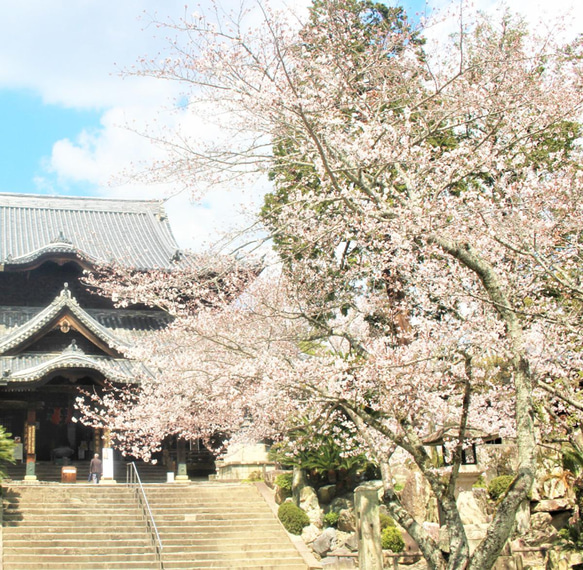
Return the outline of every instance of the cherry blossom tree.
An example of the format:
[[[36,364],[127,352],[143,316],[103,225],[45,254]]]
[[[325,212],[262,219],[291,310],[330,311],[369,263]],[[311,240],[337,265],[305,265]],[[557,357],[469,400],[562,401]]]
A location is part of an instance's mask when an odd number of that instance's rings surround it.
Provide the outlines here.
[[[516,514],[527,498],[535,479],[537,438],[565,411],[580,412],[582,274],[581,269],[582,188],[580,126],[583,99],[581,42],[561,46],[551,35],[538,36],[512,14],[495,21],[478,15],[447,40],[425,46],[401,13],[388,14],[374,4],[349,0],[317,0],[305,25],[262,7],[264,20],[253,28],[242,19],[199,15],[167,25],[173,50],[165,59],[143,62],[142,73],[183,83],[192,109],[209,102],[232,132],[225,145],[199,146],[183,134],[170,141],[170,162],[157,169],[168,176],[219,182],[256,173],[269,175],[274,186],[260,215],[281,259],[281,274],[260,280],[243,297],[233,294],[226,281],[212,292],[220,301],[186,307],[183,300],[197,298],[187,277],[169,300],[152,276],[135,278],[143,285],[118,286],[119,271],[109,283],[119,303],[131,300],[163,305],[178,317],[174,325],[140,355],[160,370],[151,392],[143,392],[151,407],[127,406],[125,411],[149,409],[147,422],[179,426],[180,433],[195,436],[217,432],[277,437],[301,418],[343,437],[331,419],[340,411],[381,469],[387,509],[415,540],[431,568],[491,568],[513,530]],[[519,469],[484,538],[472,555],[455,500],[455,489],[463,451],[477,431],[516,439]],[[424,475],[440,506],[450,536],[447,558],[423,526],[405,510],[393,488],[389,459],[396,448],[405,452]],[[430,432],[451,427],[451,467],[437,470],[423,440]]]

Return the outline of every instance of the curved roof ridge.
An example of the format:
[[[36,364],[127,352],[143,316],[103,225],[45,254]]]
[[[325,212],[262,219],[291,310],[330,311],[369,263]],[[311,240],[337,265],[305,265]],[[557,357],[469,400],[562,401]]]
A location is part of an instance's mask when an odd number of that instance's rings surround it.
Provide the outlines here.
[[[76,205],[84,210],[91,209],[91,207],[101,210],[111,211],[111,206],[116,205],[125,210],[131,210],[134,208],[147,209],[164,214],[164,200],[158,199],[136,199],[86,196],[75,196],[53,195],[33,194],[0,192],[0,201],[9,206],[25,206],[38,208],[51,209],[56,208],[69,209]]]
[[[140,363],[127,361],[123,359],[114,359],[110,357],[102,357],[74,352],[69,352],[65,350],[61,354],[49,356],[40,362],[14,370],[6,367],[2,372],[2,383],[15,382],[22,383],[40,380],[53,371],[74,368],[80,368],[96,370],[111,381],[129,383],[135,383],[136,368],[140,368],[142,373],[147,373],[147,369]],[[8,358],[1,358],[2,364],[6,366]]]
[[[10,333],[0,340],[0,354],[4,354],[8,351],[13,350],[28,340],[31,336],[40,331],[58,317],[60,312],[66,308],[92,333],[111,348],[118,350],[131,347],[128,343],[121,340],[110,332],[107,328],[102,325],[78,304],[65,282],[65,286],[61,292],[49,305],[34,316],[28,321]]]
[[[61,241],[44,245],[19,257],[8,256],[6,260],[9,263],[14,265],[25,264],[32,262],[44,255],[52,253],[57,253],[61,254],[66,253],[70,253],[74,254],[84,261],[96,263],[104,262],[107,260],[99,260],[81,251],[76,247],[70,243]]]

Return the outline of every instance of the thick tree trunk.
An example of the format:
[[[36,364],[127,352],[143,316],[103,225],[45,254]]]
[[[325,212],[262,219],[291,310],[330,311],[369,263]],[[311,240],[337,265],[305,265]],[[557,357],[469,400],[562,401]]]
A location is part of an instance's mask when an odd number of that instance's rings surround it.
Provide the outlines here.
[[[522,328],[517,315],[499,281],[494,267],[485,260],[468,244],[461,244],[442,239],[437,236],[431,236],[428,240],[435,243],[478,276],[494,308],[506,326],[506,335],[514,355],[512,359],[515,396],[516,433],[519,467],[517,476],[499,507],[483,541],[474,552],[469,562],[468,570],[487,570],[492,567],[514,528],[518,509],[528,497],[534,481],[536,465],[536,440],[535,436],[532,399],[533,381],[528,362],[524,353]]]

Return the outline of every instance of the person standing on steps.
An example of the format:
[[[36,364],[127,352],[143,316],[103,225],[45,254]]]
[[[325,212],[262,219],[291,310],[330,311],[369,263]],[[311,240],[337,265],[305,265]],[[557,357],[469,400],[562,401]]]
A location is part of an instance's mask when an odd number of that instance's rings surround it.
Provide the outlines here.
[[[89,472],[89,476],[88,480],[93,482],[97,484],[99,483],[102,475],[103,470],[102,463],[101,459],[99,458],[99,454],[95,453],[93,458],[90,463]]]

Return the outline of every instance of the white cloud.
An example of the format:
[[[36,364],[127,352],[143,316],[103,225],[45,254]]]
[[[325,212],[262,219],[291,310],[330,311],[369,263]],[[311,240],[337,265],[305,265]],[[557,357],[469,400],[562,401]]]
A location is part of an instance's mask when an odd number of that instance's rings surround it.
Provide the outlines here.
[[[105,108],[131,102],[137,99],[154,101],[166,96],[169,87],[161,82],[128,80],[122,82],[118,74],[121,70],[132,65],[142,55],[155,53],[161,39],[154,38],[155,28],[142,29],[148,22],[149,14],[154,14],[157,7],[165,10],[168,15],[180,15],[184,8],[182,2],[167,0],[163,3],[155,0],[51,0],[27,0],[23,2],[10,2],[1,0],[2,16],[0,20],[0,87],[27,88],[41,94],[45,103],[58,104],[68,107]]]

